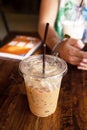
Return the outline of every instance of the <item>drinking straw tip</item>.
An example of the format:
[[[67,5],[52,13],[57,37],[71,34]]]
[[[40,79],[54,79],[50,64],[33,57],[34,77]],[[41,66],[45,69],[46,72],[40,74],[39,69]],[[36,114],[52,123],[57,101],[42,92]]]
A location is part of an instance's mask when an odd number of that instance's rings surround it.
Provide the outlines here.
[[[43,46],[43,75],[45,75],[45,61],[46,49],[46,40],[48,29],[49,23],[46,23],[45,31],[44,35]]]

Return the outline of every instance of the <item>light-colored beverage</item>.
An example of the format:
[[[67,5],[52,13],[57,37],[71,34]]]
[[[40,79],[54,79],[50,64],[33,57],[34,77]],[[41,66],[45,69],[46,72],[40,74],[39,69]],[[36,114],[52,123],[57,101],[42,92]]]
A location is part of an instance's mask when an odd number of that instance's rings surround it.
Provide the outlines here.
[[[29,105],[31,112],[37,116],[41,117],[45,117],[50,115],[54,113],[56,109],[57,105],[57,103],[59,95],[60,88],[63,75],[67,70],[67,66],[66,62],[59,58],[54,56],[48,55],[46,55],[45,64],[45,75],[43,75],[43,68],[42,55],[39,55],[35,56],[31,56],[30,58],[23,60],[20,64],[20,69],[22,72],[24,77],[26,88],[27,95],[28,99]]]
[[[73,38],[78,39],[82,39],[85,27],[84,23],[81,21],[67,21],[69,20],[63,22],[63,30],[64,36],[66,34]]]

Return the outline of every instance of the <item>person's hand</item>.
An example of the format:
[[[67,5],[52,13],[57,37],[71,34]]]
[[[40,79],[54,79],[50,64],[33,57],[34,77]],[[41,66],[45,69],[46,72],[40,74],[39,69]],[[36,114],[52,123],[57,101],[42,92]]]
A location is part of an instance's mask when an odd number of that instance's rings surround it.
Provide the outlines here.
[[[66,40],[59,44],[58,50],[61,58],[62,58],[69,63],[73,65],[77,65],[77,68],[80,69],[87,70],[87,52],[82,51],[83,46],[84,48],[84,43],[83,45],[82,41],[70,38],[67,40]]]

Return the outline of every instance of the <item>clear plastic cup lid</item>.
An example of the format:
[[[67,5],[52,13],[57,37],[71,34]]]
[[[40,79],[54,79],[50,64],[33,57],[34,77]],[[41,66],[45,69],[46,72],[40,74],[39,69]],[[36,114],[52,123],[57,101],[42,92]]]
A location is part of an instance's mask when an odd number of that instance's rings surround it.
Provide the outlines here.
[[[33,76],[42,77],[43,77],[43,56],[41,55],[35,55],[31,56],[29,58],[25,59],[20,62],[19,67],[20,71],[24,74],[28,74]],[[46,55],[45,62],[45,77],[49,77],[59,75],[59,76],[65,74],[63,73],[67,72],[67,66],[66,62],[62,59],[51,55]]]

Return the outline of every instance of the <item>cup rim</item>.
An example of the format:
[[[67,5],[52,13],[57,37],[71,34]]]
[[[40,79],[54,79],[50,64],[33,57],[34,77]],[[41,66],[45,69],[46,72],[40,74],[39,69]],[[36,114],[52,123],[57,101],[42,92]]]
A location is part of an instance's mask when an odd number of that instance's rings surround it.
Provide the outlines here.
[[[51,57],[52,59],[52,57],[56,59],[60,62],[61,62],[62,65],[65,66],[61,72],[57,74],[57,73],[50,76],[46,76],[43,78],[47,78],[55,77],[58,76],[56,77],[63,75],[65,75],[67,72],[68,71],[68,67],[66,61],[59,57],[53,56],[55,55],[50,55],[46,54],[46,57]],[[23,72],[21,68],[23,68],[21,66],[23,62],[27,63],[29,61],[33,59],[31,58],[35,59],[39,57],[40,57],[44,56],[41,54],[37,54],[39,55],[32,55],[27,58],[26,58],[21,61],[20,61],[19,65],[19,69],[22,76],[27,73]],[[42,78],[44,77],[43,76],[39,76],[32,74],[30,74],[31,76],[36,77]]]

